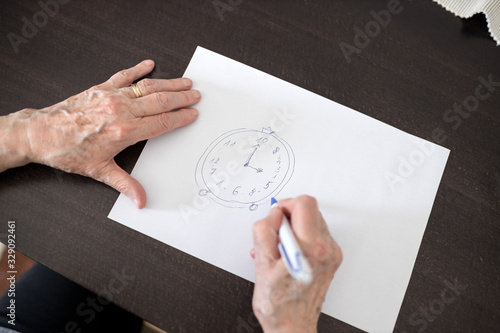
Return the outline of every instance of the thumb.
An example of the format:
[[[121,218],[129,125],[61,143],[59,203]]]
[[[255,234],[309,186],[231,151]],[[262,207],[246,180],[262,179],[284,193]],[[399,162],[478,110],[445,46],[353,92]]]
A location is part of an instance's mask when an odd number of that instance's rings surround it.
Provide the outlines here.
[[[257,264],[269,264],[279,259],[280,257],[278,248],[279,236],[279,230],[283,212],[278,208],[272,208],[268,216],[262,220],[254,223],[253,228],[254,252],[254,256]]]
[[[100,181],[110,186],[131,199],[139,209],[144,208],[146,201],[146,194],[144,189],[140,183],[116,164],[115,160],[111,160],[105,167],[100,170],[100,174],[95,178]]]

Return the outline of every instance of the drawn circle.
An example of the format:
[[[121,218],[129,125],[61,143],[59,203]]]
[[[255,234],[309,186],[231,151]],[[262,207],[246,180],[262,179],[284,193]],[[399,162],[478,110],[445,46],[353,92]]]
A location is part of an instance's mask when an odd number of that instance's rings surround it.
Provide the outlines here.
[[[278,194],[289,181],[293,173],[295,165],[295,159],[292,149],[286,141],[279,137],[270,128],[260,130],[238,129],[225,133],[217,138],[209,145],[200,158],[196,167],[195,178],[197,185],[202,189],[198,192],[200,196],[208,196],[216,202],[227,207],[247,207],[251,210],[256,210],[260,203]],[[235,168],[240,172],[234,172]]]

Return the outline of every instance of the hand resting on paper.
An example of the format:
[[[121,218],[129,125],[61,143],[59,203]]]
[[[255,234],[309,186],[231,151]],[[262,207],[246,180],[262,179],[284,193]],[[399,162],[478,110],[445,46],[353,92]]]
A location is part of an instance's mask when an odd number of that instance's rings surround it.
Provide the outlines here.
[[[145,60],[134,67],[118,72],[107,81],[54,105],[41,109],[24,109],[0,118],[0,171],[34,162],[47,165],[64,171],[84,175],[105,183],[131,198],[138,208],[144,208],[146,201],[146,193],[141,184],[122,169],[115,163],[114,158],[120,151],[139,141],[151,138],[193,122],[198,117],[198,110],[189,107],[197,103],[201,96],[199,92],[191,89],[192,83],[189,79],[160,80],[156,79],[144,79],[138,82],[135,89],[130,86],[133,82],[151,72],[154,67],[154,61]]]
[[[256,272],[256,279],[253,297],[253,310],[265,333],[285,332],[289,333],[298,332],[316,332],[318,320],[326,293],[337,269],[342,261],[342,251],[330,234],[327,226],[319,210],[315,199],[306,195],[292,199],[280,200],[278,204],[283,210],[276,208],[272,208],[268,216],[264,219],[255,223],[253,227],[254,248],[250,254],[255,258]],[[303,252],[311,265],[313,272],[313,282],[309,285],[304,285],[293,279],[285,267],[278,250],[279,232],[283,211],[290,217],[292,228]]]
[[[24,109],[0,118],[0,171],[34,162],[43,164],[65,171],[91,177],[107,184],[131,198],[140,209],[146,204],[146,193],[141,185],[115,163],[114,158],[119,152],[136,142],[154,137],[179,127],[189,125],[198,117],[198,111],[191,107],[201,99],[199,91],[191,90],[192,82],[188,79],[161,80],[145,79],[138,82],[136,88],[129,86],[136,80],[151,72],[154,67],[153,61],[147,60],[131,68],[117,73],[107,81],[54,105],[41,109]],[[291,224],[303,251],[311,265],[314,277],[311,285],[304,285],[296,281],[288,274],[278,251],[278,232],[283,214],[281,209],[273,208],[266,218],[253,225],[254,248],[252,252],[256,266],[256,281],[253,299],[253,310],[266,333],[285,332],[315,332],[325,295],[336,271],[342,260],[341,250],[331,236],[314,198],[303,196],[294,199],[280,200],[279,205],[291,219]]]

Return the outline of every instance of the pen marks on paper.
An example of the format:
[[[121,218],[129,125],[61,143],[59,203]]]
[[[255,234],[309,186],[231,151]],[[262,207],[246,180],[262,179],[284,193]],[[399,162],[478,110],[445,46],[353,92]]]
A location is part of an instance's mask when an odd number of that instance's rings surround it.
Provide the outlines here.
[[[199,190],[198,195],[210,197],[213,201],[221,205],[232,208],[246,208],[252,211],[257,210],[260,204],[278,194],[292,177],[295,166],[295,157],[292,149],[288,143],[277,135],[269,126],[260,130],[241,128],[224,133],[211,143],[200,158],[196,167],[195,180]]]

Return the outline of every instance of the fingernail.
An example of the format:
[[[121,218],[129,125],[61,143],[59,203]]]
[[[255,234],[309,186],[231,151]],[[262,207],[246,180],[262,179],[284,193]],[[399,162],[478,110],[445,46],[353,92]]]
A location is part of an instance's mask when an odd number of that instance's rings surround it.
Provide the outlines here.
[[[139,202],[137,198],[133,198],[132,200],[136,206],[138,209],[139,207]]]
[[[198,117],[199,113],[198,109],[192,108],[194,109],[192,109],[195,116]]]
[[[197,99],[199,99],[201,96],[200,92],[196,90],[193,90],[192,92],[194,97]]]
[[[186,87],[192,86],[191,85],[191,80],[186,78],[182,80],[184,81],[183,82]]]
[[[153,61],[151,60],[148,60],[144,61],[144,64],[147,66],[151,66],[153,63]]]

